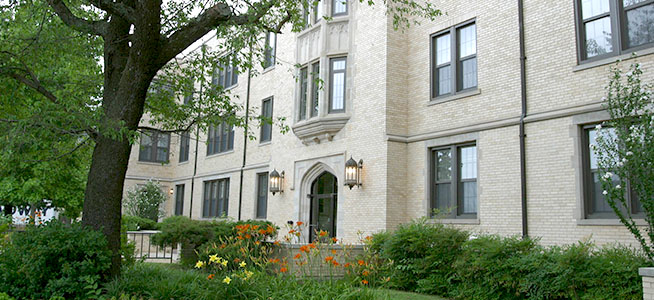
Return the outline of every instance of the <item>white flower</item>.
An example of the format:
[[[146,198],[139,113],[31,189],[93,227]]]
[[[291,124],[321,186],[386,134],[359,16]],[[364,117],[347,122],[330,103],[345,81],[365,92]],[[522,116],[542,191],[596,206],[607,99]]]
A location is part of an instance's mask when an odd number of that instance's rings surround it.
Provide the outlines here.
[[[605,189],[602,193],[603,195],[607,195],[608,193]]]
[[[616,189],[621,189],[621,185],[616,185]]]
[[[606,172],[604,176],[602,176],[606,179],[608,179],[612,177],[614,175],[610,172]]]
[[[625,164],[621,161],[618,161],[617,164],[618,167],[621,167]]]
[[[597,124],[599,125],[596,125],[595,129],[600,130],[602,128],[601,124]]]
[[[629,151],[625,153],[627,154],[625,155],[629,156],[633,155],[633,152]]]

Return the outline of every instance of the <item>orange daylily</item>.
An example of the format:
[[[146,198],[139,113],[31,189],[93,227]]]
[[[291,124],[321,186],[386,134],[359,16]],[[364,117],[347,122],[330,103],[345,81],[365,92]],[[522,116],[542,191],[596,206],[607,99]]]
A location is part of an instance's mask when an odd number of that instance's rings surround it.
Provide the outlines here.
[[[335,255],[337,252],[337,251],[333,249],[332,248],[331,253]]]
[[[302,226],[304,223],[301,221],[299,221],[295,224],[297,224],[297,226]]]
[[[366,270],[365,269],[362,273],[363,276],[368,276],[369,274],[370,273]]]
[[[332,264],[335,266],[339,266],[340,264],[335,260],[333,260]]]
[[[344,266],[345,268],[346,266],[346,268],[351,266],[351,264],[350,263],[346,263]]]
[[[319,232],[319,236],[321,237],[325,237],[328,233],[326,231],[320,230]]]
[[[316,245],[314,243],[310,243],[309,245],[308,243],[308,247],[313,248],[311,249],[316,249]]]
[[[328,262],[333,260],[335,258],[332,256],[327,256],[326,258],[325,256],[325,261]]]
[[[333,239],[332,237],[332,241],[335,243],[339,242],[338,241],[338,239],[334,237]]]
[[[365,265],[365,261],[361,260],[358,260],[358,264],[361,266]]]
[[[294,259],[298,259],[301,258],[301,254],[299,253],[295,255],[294,258]]]
[[[368,281],[364,279],[365,280],[360,281],[363,283],[361,284],[367,285],[369,282]]]
[[[210,280],[214,278],[216,276],[213,274],[211,274],[207,276],[207,279]]]
[[[280,268],[280,272],[285,273],[289,270],[285,267],[281,267],[283,268]]]

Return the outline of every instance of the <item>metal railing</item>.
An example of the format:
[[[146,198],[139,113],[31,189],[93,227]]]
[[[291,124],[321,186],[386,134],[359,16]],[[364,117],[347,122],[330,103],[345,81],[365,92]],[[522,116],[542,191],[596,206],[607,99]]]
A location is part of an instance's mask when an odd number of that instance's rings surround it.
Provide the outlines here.
[[[135,259],[142,259],[145,261],[164,261],[168,260],[171,264],[178,256],[177,249],[172,247],[161,247],[152,243],[152,236],[160,231],[127,231],[127,239],[135,243]]]

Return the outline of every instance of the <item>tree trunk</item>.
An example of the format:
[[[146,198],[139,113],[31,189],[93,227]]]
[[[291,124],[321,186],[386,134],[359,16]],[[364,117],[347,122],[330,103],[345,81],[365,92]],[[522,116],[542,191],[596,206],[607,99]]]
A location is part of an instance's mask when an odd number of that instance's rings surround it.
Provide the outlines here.
[[[96,144],[93,154],[91,166],[88,178],[83,209],[83,224],[103,232],[107,239],[112,255],[112,261],[110,273],[113,277],[119,275],[121,262],[120,247],[121,207],[124,181],[131,149],[129,142],[125,139],[118,141],[105,137],[97,137]]]

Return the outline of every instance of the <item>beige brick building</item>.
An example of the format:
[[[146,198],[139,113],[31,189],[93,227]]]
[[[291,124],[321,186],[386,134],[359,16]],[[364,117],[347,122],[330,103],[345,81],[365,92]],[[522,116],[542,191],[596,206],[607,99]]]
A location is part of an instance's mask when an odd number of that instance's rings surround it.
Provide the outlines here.
[[[636,51],[649,81],[654,73],[654,1],[599,0],[435,1],[445,14],[433,22],[425,21],[404,30],[393,30],[393,22],[381,6],[371,7],[353,0],[344,5],[332,0],[320,3],[319,13],[334,16],[329,21],[309,15],[311,26],[299,33],[285,32],[276,36],[274,64],[251,80],[250,108],[286,118],[292,132],[281,134],[276,126],[269,135],[260,133],[257,140],[245,140],[242,129],[199,133],[184,142],[178,134],[133,146],[125,189],[151,178],[158,180],[171,192],[165,208],[169,214],[182,214],[197,219],[210,219],[224,215],[234,219],[266,219],[283,226],[288,221],[302,221],[330,231],[337,237],[355,241],[358,231],[369,232],[392,229],[399,224],[429,214],[434,207],[450,213],[441,220],[473,231],[539,237],[544,244],[572,243],[588,237],[597,242],[635,243],[629,233],[610,215],[595,185],[592,156],[588,150],[595,125],[609,117],[600,105],[611,64],[622,58],[628,65],[631,53]],[[244,100],[247,92],[247,72],[242,71],[237,77],[226,74],[218,81]],[[347,159],[363,160],[360,187],[349,188],[343,184]],[[268,193],[268,174],[274,170],[285,173],[281,193]],[[158,148],[166,154],[168,163],[156,162]],[[524,62],[521,48],[521,29],[524,34]],[[316,74],[324,86],[316,89]],[[631,211],[638,213],[636,200]]]

